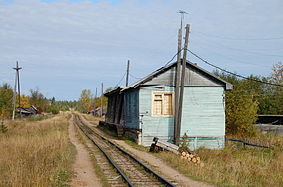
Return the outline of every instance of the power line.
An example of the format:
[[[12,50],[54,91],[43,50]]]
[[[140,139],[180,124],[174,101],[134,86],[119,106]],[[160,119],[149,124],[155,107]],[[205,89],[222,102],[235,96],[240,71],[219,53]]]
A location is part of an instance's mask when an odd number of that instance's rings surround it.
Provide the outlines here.
[[[225,40],[229,40],[242,41],[262,41],[267,40],[265,41],[272,40],[283,40],[283,36],[276,37],[264,38],[233,38],[220,36],[208,34],[198,31],[194,33],[200,34],[207,37],[211,37]]]
[[[209,44],[207,45],[215,46],[231,50],[238,51],[253,55],[269,56],[274,57],[283,57],[283,55],[275,54],[263,53],[259,51],[255,51],[251,50],[241,49],[227,46],[219,43],[213,42],[213,44],[209,42],[206,39],[205,41],[206,45]],[[264,50],[265,53],[268,50]],[[261,51],[263,51],[262,49]]]
[[[184,48],[183,48],[177,52],[172,58],[172,59],[167,62],[163,67],[167,66],[170,62],[171,63],[178,54],[181,53]]]
[[[126,72],[125,72],[120,80],[116,85],[116,87],[121,83],[124,78],[126,74]]]
[[[135,77],[134,75],[130,74],[129,73],[130,77],[131,77],[135,79],[143,79],[141,78]]]
[[[190,50],[188,48],[188,50],[191,54],[205,63],[213,67],[229,74],[242,78],[247,80],[251,80],[252,81],[261,83],[274,86],[283,87],[283,85],[271,83],[266,82],[254,79],[249,78],[235,73],[233,73],[217,66],[215,65],[214,65],[206,60],[205,60],[201,57]]]

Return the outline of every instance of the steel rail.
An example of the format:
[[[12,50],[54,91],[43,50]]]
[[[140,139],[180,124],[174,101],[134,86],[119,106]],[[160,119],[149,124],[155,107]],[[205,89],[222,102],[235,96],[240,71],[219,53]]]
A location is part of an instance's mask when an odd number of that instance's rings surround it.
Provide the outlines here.
[[[116,144],[106,138],[102,136],[86,125],[84,123],[81,119],[81,116],[78,115],[78,117],[81,123],[90,131],[96,135],[100,138],[106,141],[115,147],[120,151],[129,157],[144,168],[147,172],[152,173],[155,178],[165,185],[169,187],[174,187],[177,186],[173,184],[165,178],[161,176],[146,165],[141,161],[136,158],[130,153],[126,151],[122,148]],[[93,141],[92,139],[91,141]],[[97,145],[96,143],[95,145]]]

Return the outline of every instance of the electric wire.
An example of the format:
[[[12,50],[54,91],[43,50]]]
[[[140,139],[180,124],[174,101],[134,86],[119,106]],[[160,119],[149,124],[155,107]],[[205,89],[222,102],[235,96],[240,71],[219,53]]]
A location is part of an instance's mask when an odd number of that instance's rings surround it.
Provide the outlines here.
[[[172,59],[167,62],[163,67],[165,67],[174,60],[175,57],[180,53],[181,53],[184,48],[183,48],[177,52],[172,58]]]
[[[126,74],[126,72],[125,72],[122,77],[116,85],[115,87],[116,87],[121,83],[124,78]]]
[[[229,40],[242,41],[261,41],[276,40],[283,40],[283,37],[281,36],[277,37],[263,38],[232,38],[220,36],[208,34],[198,31],[196,32],[194,32],[194,33],[202,35],[207,37],[211,37],[225,40]]]
[[[256,82],[262,83],[263,84],[270,85],[274,86],[283,87],[283,85],[279,84],[276,84],[262,81],[254,79],[249,78],[235,73],[233,73],[217,66],[211,63],[206,60],[205,60],[201,57],[195,53],[188,49],[187,49],[191,54],[203,62],[209,65],[226,73],[233,75],[237,77],[239,77],[243,79],[250,80]]]
[[[141,79],[143,78],[136,77],[133,75],[129,73],[130,77],[134,78],[135,79]]]
[[[265,53],[268,50],[264,50],[264,53],[263,50],[260,51],[250,50],[243,49],[231,47],[226,45],[224,45],[220,43],[215,42],[211,43],[206,40],[204,40],[205,45],[209,45],[213,47],[220,47],[222,50],[222,48],[227,49],[234,51],[242,52],[247,54],[248,55],[254,55],[258,56],[258,55],[262,56],[279,57],[283,57],[283,55],[275,54]],[[201,43],[203,43],[202,41]]]

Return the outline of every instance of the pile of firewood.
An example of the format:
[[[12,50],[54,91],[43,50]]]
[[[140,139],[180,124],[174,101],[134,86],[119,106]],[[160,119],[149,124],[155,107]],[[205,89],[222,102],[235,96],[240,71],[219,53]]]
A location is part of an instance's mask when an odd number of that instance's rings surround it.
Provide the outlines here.
[[[200,164],[200,157],[196,155],[191,152],[183,151],[180,152],[181,158],[183,160],[187,160],[188,162],[197,163],[195,164]]]

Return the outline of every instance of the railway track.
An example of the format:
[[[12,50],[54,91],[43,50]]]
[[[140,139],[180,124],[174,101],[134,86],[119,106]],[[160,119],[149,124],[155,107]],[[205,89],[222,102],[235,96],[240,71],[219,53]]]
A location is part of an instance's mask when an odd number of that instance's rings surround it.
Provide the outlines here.
[[[96,157],[97,163],[107,178],[109,186],[145,186],[149,187],[166,186],[172,187],[177,185],[171,182],[158,174],[147,166],[142,162],[126,151],[122,148],[111,141],[105,138],[92,129],[83,122],[80,115],[74,114],[73,116],[74,124],[76,124],[85,136],[97,147],[96,151],[93,155]]]

